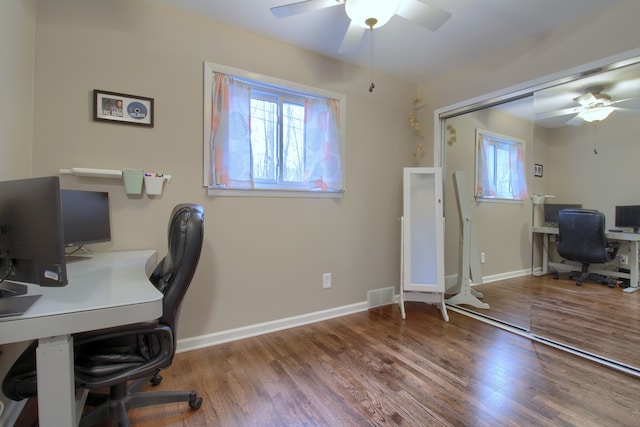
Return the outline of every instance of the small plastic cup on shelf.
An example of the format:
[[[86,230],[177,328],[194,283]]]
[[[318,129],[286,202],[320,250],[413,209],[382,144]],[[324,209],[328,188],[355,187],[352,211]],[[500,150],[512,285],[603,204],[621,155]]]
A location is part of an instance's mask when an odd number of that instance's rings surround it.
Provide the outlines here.
[[[144,176],[145,190],[148,195],[161,195],[162,193],[164,181],[168,179],[167,176],[161,173],[145,173]]]
[[[144,173],[145,172],[141,169],[126,168],[128,169],[123,169],[122,173],[124,184],[126,194],[142,194],[142,186]]]

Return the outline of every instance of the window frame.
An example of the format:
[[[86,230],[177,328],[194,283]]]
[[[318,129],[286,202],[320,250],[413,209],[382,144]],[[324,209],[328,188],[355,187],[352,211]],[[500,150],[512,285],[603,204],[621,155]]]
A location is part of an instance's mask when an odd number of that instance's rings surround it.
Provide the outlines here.
[[[203,118],[203,184],[209,196],[290,197],[333,198],[341,198],[346,190],[346,119],[346,95],[293,82],[205,61],[203,69]],[[269,92],[281,92],[286,99],[286,93],[294,96],[331,98],[337,100],[340,105],[340,121],[341,125],[339,130],[342,177],[342,191],[324,191],[310,190],[292,185],[284,188],[278,184],[271,184],[260,181],[257,186],[252,189],[230,189],[209,186],[209,178],[213,169],[210,148],[211,126],[211,108],[212,76],[214,72],[224,73],[240,79],[245,79],[252,87],[264,89]],[[282,122],[279,118],[278,128],[280,134]]]
[[[476,127],[475,149],[475,185],[474,196],[477,201],[487,202],[523,203],[523,200],[516,198],[517,196],[512,193],[511,197],[504,197],[504,195],[489,196],[481,194],[478,194],[479,180],[479,165],[481,158],[479,154],[482,151],[481,142],[485,136],[501,144],[516,145],[520,145],[523,155],[523,169],[526,170],[526,141],[522,139],[482,129]],[[525,172],[523,179],[526,181],[527,177]],[[496,168],[496,163],[494,160],[494,168]]]

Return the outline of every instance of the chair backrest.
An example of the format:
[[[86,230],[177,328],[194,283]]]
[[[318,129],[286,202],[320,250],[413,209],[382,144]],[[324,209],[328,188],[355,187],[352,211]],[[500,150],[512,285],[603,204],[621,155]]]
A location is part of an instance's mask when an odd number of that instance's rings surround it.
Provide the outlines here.
[[[204,210],[201,205],[191,204],[179,204],[173,208],[168,227],[168,253],[161,261],[150,276],[150,281],[164,294],[163,301],[163,314],[159,321],[163,324],[170,326],[172,330],[176,331],[177,319],[182,301],[195,273],[198,264],[204,237]]]
[[[605,231],[605,215],[601,212],[593,210],[579,209],[566,209],[558,212],[558,225],[559,233],[557,245],[557,251],[562,258],[583,263],[603,263],[607,261],[607,249],[608,243]]]

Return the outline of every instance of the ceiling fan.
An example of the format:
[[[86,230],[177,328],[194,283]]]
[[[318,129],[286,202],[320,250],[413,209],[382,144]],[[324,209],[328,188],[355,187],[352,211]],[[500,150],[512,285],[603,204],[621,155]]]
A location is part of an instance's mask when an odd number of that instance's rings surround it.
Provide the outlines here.
[[[380,27],[387,23],[395,14],[432,31],[438,30],[452,15],[448,12],[439,8],[425,4],[418,0],[307,0],[270,8],[272,13],[277,18],[283,18],[308,12],[344,4],[345,10],[351,21],[339,49],[339,53],[346,53],[354,50],[358,47],[366,29],[372,30]]]
[[[586,89],[583,94],[573,99],[573,101],[581,105],[575,107],[538,114],[535,119],[545,119],[569,115],[575,115],[565,124],[573,126],[578,126],[584,122],[599,122],[604,120],[613,112],[617,110],[626,110],[623,108],[614,106],[614,105],[634,100],[639,98],[629,98],[617,100],[612,100],[611,96],[603,92],[604,86],[594,86]]]

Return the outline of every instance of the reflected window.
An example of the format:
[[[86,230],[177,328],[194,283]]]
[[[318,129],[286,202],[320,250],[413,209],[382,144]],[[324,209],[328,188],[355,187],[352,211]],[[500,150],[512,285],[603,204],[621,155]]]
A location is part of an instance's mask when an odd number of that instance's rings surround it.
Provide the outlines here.
[[[476,187],[475,196],[479,199],[523,200],[528,198],[526,179],[525,152],[525,141],[523,140],[476,128]]]

